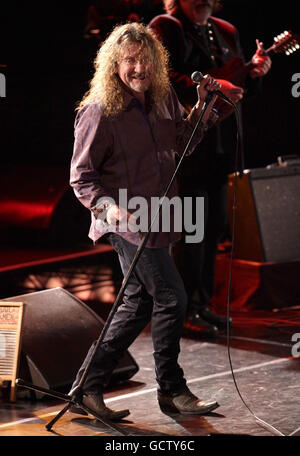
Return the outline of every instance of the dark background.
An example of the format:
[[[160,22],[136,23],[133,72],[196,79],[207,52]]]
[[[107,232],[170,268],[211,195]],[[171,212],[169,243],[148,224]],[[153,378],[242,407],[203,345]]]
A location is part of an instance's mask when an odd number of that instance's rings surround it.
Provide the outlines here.
[[[23,163],[61,165],[68,167],[72,155],[73,137],[73,126],[76,104],[86,91],[93,72],[93,62],[98,46],[97,41],[83,38],[89,1],[69,3],[41,2],[14,3],[1,9],[1,40],[0,63],[8,66],[0,72],[5,73],[7,81],[7,98],[0,98],[1,130],[1,165],[2,172]],[[277,156],[299,153],[300,137],[300,98],[294,98],[291,93],[292,83],[291,78],[294,73],[300,73],[300,51],[287,58],[284,54],[274,57],[271,72],[264,78],[262,95],[244,106],[244,122],[246,167],[250,168],[263,166],[276,161]],[[268,48],[272,43],[274,36],[288,29],[300,34],[299,17],[296,7],[299,1],[282,2],[239,0],[225,0],[223,10],[217,15],[236,25],[240,32],[241,41],[247,58],[251,57],[255,50],[255,39],[260,38]]]

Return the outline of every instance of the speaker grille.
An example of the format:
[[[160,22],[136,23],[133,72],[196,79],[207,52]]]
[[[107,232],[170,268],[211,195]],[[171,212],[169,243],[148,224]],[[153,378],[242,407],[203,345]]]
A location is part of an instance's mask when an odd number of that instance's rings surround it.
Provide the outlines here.
[[[236,241],[234,254],[235,258],[251,261],[268,262],[286,262],[300,260],[300,166],[290,166],[270,169],[260,168],[245,171],[243,176],[237,179]],[[234,183],[235,178],[232,174],[229,178],[229,211],[232,212]],[[232,217],[229,213],[229,221],[232,222]]]
[[[282,262],[300,259],[300,175],[286,172],[275,175],[271,172],[264,177],[255,175],[255,172],[251,172],[252,178],[252,190],[257,210],[258,220],[265,260],[269,262]]]

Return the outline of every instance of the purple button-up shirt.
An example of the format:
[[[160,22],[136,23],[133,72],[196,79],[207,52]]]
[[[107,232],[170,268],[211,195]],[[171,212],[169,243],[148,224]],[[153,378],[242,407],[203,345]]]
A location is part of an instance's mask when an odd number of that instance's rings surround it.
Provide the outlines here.
[[[141,240],[140,234],[129,231],[125,232],[119,232],[119,228],[97,218],[94,210],[100,198],[111,198],[119,205],[119,189],[126,189],[128,199],[137,196],[142,196],[150,204],[151,197],[162,197],[175,169],[175,154],[182,154],[193,130],[193,125],[197,119],[192,117],[190,121],[184,120],[184,111],[178,100],[174,90],[170,87],[170,92],[161,114],[157,113],[154,107],[149,104],[146,111],[143,105],[135,98],[125,91],[125,110],[120,114],[114,117],[108,117],[103,114],[103,109],[97,104],[87,104],[78,112],[75,122],[75,135],[74,150],[71,165],[70,183],[74,190],[76,196],[84,206],[91,210],[92,217],[89,236],[94,241],[110,231],[117,232],[131,243],[138,245]],[[180,236],[179,231],[175,233],[171,215],[170,232],[151,232],[146,246],[154,248],[165,247],[177,240]],[[200,124],[189,149],[190,154],[203,137],[204,127]],[[168,194],[169,199],[177,195],[177,184],[175,180]]]

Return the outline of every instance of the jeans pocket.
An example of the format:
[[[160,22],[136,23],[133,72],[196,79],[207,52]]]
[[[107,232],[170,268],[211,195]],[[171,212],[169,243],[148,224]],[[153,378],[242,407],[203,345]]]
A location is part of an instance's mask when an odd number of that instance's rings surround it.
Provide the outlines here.
[[[123,250],[122,249],[122,245],[121,241],[120,236],[114,233],[109,233],[108,238],[109,243],[111,244],[114,249],[118,254],[122,254]]]

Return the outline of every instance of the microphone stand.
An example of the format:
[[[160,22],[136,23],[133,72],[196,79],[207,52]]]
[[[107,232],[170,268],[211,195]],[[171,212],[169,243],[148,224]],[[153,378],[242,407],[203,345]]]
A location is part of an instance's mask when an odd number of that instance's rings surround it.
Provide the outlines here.
[[[89,368],[97,349],[103,341],[112,320],[119,306],[125,289],[128,283],[130,276],[134,269],[144,249],[151,232],[152,227],[155,222],[164,201],[168,193],[170,188],[174,181],[182,162],[185,157],[194,136],[210,102],[213,94],[209,92],[204,103],[199,117],[196,123],[188,142],[172,176],[170,181],[166,188],[163,196],[160,200],[158,208],[151,221],[147,231],[138,247],[134,257],[126,275],[123,280],[121,287],[104,326],[89,358],[79,382],[77,386],[71,391],[71,395],[60,393],[53,390],[40,387],[24,381],[20,378],[16,380],[16,385],[46,394],[66,402],[68,404],[57,414],[53,420],[46,424],[46,430],[51,431],[52,427],[73,405],[82,409],[92,415],[106,426],[123,435],[131,435],[109,420],[102,417],[95,412],[84,405],[81,400],[83,393],[82,388],[86,379]]]

